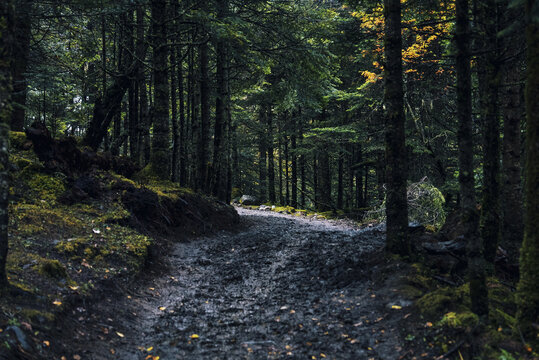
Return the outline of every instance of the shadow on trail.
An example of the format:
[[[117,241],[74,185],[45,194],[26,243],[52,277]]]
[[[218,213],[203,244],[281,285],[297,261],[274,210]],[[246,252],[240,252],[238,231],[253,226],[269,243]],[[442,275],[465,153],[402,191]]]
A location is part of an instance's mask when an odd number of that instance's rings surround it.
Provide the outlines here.
[[[263,359],[271,358],[397,359],[404,350],[400,348],[398,332],[395,328],[398,320],[391,310],[391,303],[397,296],[388,288],[373,290],[372,273],[378,271],[384,239],[382,232],[360,230],[344,222],[321,221],[266,212],[238,209],[242,219],[242,230],[236,233],[224,232],[189,242],[174,244],[167,259],[167,271],[151,282],[145,283],[125,302],[124,319],[118,325],[123,337],[107,344],[116,359],[152,359],[153,355],[165,359]]]

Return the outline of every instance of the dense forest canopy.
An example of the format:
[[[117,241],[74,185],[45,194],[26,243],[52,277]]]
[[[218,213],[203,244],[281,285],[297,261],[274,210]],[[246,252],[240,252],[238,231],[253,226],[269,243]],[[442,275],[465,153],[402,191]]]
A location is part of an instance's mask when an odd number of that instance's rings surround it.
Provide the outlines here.
[[[114,0],[18,0],[1,2],[0,118],[12,131],[21,132],[37,123],[44,124],[53,138],[74,137],[79,144],[98,151],[129,158],[145,177],[171,181],[229,203],[249,194],[259,204],[279,205],[349,216],[356,219],[373,218],[387,222],[387,250],[406,256],[411,254],[408,223],[415,220],[436,230],[442,225],[447,215],[456,212],[464,223],[473,311],[480,316],[489,316],[485,279],[492,274],[498,245],[516,265],[523,239],[519,306],[523,332],[528,336],[536,331],[539,303],[537,292],[538,204],[537,186],[538,122],[538,85],[539,3],[535,0],[520,1],[340,0],[211,0]],[[8,158],[5,144],[0,150],[4,181]],[[419,205],[413,194],[428,194],[428,204]],[[0,196],[4,209],[8,200],[6,190]],[[1,128],[0,137],[7,138],[7,129]]]

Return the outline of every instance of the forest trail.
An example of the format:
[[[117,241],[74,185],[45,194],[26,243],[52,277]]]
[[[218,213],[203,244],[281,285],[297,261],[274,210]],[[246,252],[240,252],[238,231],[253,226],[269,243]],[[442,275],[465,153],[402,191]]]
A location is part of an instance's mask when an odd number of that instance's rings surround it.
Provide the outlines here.
[[[346,222],[324,221],[260,211],[237,209],[241,216],[241,229],[234,233],[226,232],[173,245],[167,258],[166,268],[140,282],[137,290],[119,299],[105,298],[87,312],[100,314],[73,326],[85,325],[76,331],[69,348],[83,359],[185,359],[308,359],[397,359],[407,351],[401,348],[402,341],[397,324],[404,316],[408,302],[398,299],[398,294],[386,280],[372,281],[383,272],[380,251],[384,241],[384,234],[374,229],[361,230]]]

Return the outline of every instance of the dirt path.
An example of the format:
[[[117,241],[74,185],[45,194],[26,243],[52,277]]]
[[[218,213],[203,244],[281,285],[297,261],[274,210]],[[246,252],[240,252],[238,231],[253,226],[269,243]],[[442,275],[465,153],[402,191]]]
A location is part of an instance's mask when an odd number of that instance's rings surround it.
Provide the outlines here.
[[[72,350],[83,359],[117,358],[122,359],[182,359],[267,359],[280,358],[303,359],[397,359],[407,351],[402,348],[398,325],[407,305],[389,285],[381,287],[372,283],[373,276],[382,279],[379,250],[383,245],[383,234],[374,230],[358,230],[347,224],[301,218],[266,212],[238,209],[242,218],[242,230],[236,233],[222,233],[174,245],[168,259],[168,269],[151,282],[142,282],[134,293],[122,299],[102,299],[100,308],[105,309],[113,302],[119,305],[112,314],[105,310],[77,334]],[[400,310],[392,309],[392,305],[403,306]]]

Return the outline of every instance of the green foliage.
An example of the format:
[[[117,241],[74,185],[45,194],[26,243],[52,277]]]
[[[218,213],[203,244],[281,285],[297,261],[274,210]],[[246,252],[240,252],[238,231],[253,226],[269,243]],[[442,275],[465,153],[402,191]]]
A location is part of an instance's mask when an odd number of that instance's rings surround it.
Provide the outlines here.
[[[446,215],[444,208],[445,199],[441,192],[424,178],[419,182],[408,185],[407,193],[408,203],[409,221],[418,223],[427,227],[431,227],[434,229],[439,229],[445,223]],[[386,217],[385,208],[385,198],[383,203],[373,210],[367,212],[363,221],[369,221],[384,222]]]

